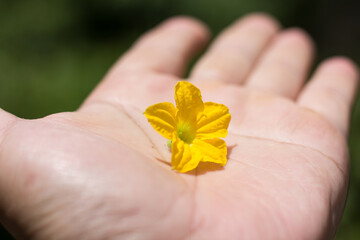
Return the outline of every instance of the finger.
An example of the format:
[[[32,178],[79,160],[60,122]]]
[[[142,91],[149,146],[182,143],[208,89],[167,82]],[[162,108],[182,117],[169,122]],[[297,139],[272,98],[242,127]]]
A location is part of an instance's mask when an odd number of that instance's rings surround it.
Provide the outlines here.
[[[253,88],[287,97],[292,99],[296,97],[306,78],[313,55],[313,45],[309,37],[302,30],[296,29],[292,29],[283,32],[276,37],[249,77],[246,84],[249,88]]]
[[[208,39],[208,30],[203,24],[196,20],[188,17],[176,17],[169,20],[152,30],[139,39],[139,41],[131,48],[127,54],[119,60],[115,67],[116,68],[147,70],[172,74],[177,75],[182,75],[186,64],[193,55],[204,46]]]
[[[347,134],[351,105],[357,90],[358,78],[358,69],[350,60],[340,57],[336,57],[322,63],[315,73],[313,77],[301,93],[298,99],[298,105],[308,108],[321,114],[331,123],[341,131],[342,133]]]
[[[200,81],[204,80],[209,81],[219,80],[227,82],[237,83],[241,83],[245,78],[257,58],[275,34],[279,28],[278,23],[270,17],[263,14],[253,14],[242,19],[231,26],[222,33],[215,41],[207,53],[198,63],[195,67],[190,77],[196,81]]]

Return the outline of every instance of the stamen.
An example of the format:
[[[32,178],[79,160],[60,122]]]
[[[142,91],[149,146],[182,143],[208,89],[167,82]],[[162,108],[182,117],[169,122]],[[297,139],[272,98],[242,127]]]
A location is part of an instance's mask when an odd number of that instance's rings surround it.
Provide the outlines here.
[[[177,127],[177,134],[180,139],[186,143],[191,144],[195,137],[195,132],[192,127],[189,123],[179,123]]]

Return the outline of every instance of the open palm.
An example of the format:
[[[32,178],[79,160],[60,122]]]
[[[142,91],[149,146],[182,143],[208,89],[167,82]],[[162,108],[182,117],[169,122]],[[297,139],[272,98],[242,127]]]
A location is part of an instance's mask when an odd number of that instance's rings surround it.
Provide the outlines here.
[[[303,88],[311,61],[312,45],[305,33],[295,28],[280,32],[277,23],[267,16],[256,14],[245,17],[223,32],[195,66],[189,80],[202,90],[203,100],[222,103],[229,107],[232,118],[226,140],[228,147],[228,164],[224,167],[204,162],[196,169],[184,175],[171,170],[169,163],[171,154],[166,145],[166,140],[153,130],[142,113],[147,107],[158,102],[172,101],[174,97],[174,86],[181,77],[188,59],[207,41],[207,31],[203,25],[189,18],[173,18],[146,34],[112,69],[77,112],[60,113],[36,120],[21,120],[1,110],[0,118],[0,216],[3,223],[18,238],[49,239],[316,239],[332,237],[340,220],[346,196],[348,176],[348,164],[346,138],[350,105],[356,88],[357,70],[349,60],[342,58],[333,58],[322,64],[307,85]]]

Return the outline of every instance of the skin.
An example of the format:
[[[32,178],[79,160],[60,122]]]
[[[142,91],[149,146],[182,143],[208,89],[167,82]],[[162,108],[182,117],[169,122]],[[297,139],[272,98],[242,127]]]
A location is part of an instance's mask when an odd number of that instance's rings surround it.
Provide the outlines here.
[[[142,114],[146,107],[156,103],[173,101],[175,83],[181,80],[188,61],[207,43],[209,36],[207,28],[196,20],[186,17],[177,17],[169,20],[144,35],[112,68],[104,79],[77,111],[54,114],[41,119],[31,120],[20,119],[0,109],[0,220],[19,239],[285,239],[328,239],[333,238],[342,214],[348,186],[349,164],[346,140],[351,104],[356,91],[358,69],[351,61],[343,57],[334,57],[323,62],[309,78],[308,73],[314,49],[312,42],[306,33],[297,28],[281,30],[277,21],[263,14],[253,14],[244,17],[223,31],[214,41],[192,70],[189,78],[202,92],[203,100],[226,104],[232,116],[226,141],[228,146],[228,164],[223,168],[215,164],[202,164],[196,169],[184,175],[170,169],[170,154],[165,139],[155,132]]]

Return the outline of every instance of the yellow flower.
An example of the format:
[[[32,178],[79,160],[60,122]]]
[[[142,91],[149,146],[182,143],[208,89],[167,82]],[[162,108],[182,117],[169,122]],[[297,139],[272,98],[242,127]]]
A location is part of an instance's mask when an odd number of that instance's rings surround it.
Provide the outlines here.
[[[171,141],[171,150],[172,154],[171,163],[174,169],[180,172],[186,172],[196,168],[201,161],[206,162],[213,162],[224,166],[227,161],[227,149],[225,141],[218,138],[224,138],[227,134],[227,130],[231,117],[228,109],[225,105],[209,102],[203,103],[200,90],[188,81],[179,81],[175,87],[175,95],[176,109],[173,104],[168,102],[160,103],[148,107],[144,113],[152,127],[165,138]]]

